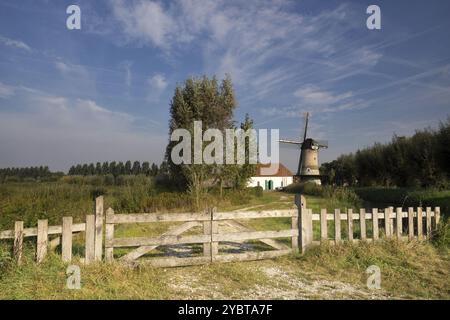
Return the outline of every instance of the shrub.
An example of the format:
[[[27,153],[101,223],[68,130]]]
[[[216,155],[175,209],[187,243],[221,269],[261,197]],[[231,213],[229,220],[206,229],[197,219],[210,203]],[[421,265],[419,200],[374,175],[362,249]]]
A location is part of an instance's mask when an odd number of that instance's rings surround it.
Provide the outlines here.
[[[103,177],[104,179],[103,181],[104,185],[109,186],[110,186],[114,185],[115,181],[114,176],[112,174],[108,174]]]
[[[250,190],[251,194],[255,196],[256,197],[262,197],[263,195],[263,188],[261,186],[257,186],[255,187],[247,188]]]
[[[327,198],[332,201],[340,201],[355,205],[359,205],[361,203],[361,199],[359,197],[352,189],[344,187],[328,186],[323,186],[310,182],[304,183],[297,183],[289,185],[285,189],[286,192]]]
[[[443,218],[437,227],[437,229],[433,234],[432,241],[433,243],[437,248],[446,250],[450,249],[450,218],[445,219],[445,217],[443,217]]]

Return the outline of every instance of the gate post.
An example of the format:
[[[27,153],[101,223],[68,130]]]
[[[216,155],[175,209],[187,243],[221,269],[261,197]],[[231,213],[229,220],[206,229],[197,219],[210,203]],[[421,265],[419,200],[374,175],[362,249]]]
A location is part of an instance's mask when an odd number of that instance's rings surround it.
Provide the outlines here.
[[[100,196],[95,199],[95,252],[95,261],[100,261],[102,260],[103,252],[103,229],[104,211],[104,207],[103,196]]]
[[[114,210],[112,208],[108,208],[106,212],[105,229],[105,261],[108,262],[112,262],[114,259],[114,248],[112,242],[114,239],[114,223],[111,223],[110,219],[112,219],[114,214]]]
[[[312,214],[310,210],[306,206],[306,200],[304,196],[296,193],[295,198],[295,203],[298,209],[298,229],[299,233],[298,240],[298,246],[302,254],[306,252],[307,247],[311,245],[312,241]]]

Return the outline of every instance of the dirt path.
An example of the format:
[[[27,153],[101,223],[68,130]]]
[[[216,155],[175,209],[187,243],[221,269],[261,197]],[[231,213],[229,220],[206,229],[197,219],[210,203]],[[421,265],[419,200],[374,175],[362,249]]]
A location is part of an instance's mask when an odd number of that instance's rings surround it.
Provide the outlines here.
[[[311,280],[311,274],[300,275],[289,266],[269,260],[255,263],[239,264],[239,269],[242,273],[249,272],[260,274],[260,281],[246,283],[244,278],[241,285],[236,285],[231,278],[230,282],[217,278],[205,277],[204,273],[185,268],[182,273],[175,273],[170,280],[170,289],[181,299],[249,299],[253,300],[266,299],[377,299],[389,299],[396,298],[385,292],[377,290],[370,290],[362,286],[353,285],[345,282],[317,278]],[[229,272],[229,267],[224,265],[224,273]],[[232,271],[236,271],[236,267],[232,267]],[[206,271],[209,266],[205,266]]]

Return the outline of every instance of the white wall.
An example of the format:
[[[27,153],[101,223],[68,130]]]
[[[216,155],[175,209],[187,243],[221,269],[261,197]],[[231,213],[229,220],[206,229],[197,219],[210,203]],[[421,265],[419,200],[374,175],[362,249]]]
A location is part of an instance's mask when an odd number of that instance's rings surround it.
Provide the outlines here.
[[[248,187],[254,187],[258,186],[258,181],[260,186],[265,190],[267,190],[265,187],[266,183],[264,182],[272,180],[273,184],[273,189],[274,189],[282,187],[286,187],[288,185],[293,183],[293,178],[292,176],[286,177],[276,176],[272,176],[274,177],[253,177],[249,180],[248,185]]]

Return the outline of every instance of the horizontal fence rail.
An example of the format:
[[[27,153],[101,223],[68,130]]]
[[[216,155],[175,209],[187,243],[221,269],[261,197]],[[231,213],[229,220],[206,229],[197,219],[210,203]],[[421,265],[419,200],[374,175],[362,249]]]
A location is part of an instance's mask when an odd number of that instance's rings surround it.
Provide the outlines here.
[[[108,262],[114,261],[114,248],[131,248],[131,250],[117,259],[127,263],[141,262],[139,258],[161,246],[175,246],[185,244],[192,245],[197,244],[202,247],[202,255],[185,257],[153,257],[142,261],[160,267],[183,266],[219,262],[255,260],[272,258],[299,251],[303,254],[310,246],[323,243],[338,244],[345,241],[350,242],[366,241],[373,242],[381,239],[416,240],[425,240],[431,238],[440,221],[440,207],[397,208],[391,207],[382,209],[374,208],[370,210],[336,209],[330,212],[326,208],[315,212],[307,207],[305,197],[296,194],[295,199],[296,209],[274,210],[220,212],[213,208],[201,213],[140,213],[116,214],[112,208],[104,211],[103,197],[96,197],[94,213],[87,215],[84,223],[73,223],[73,217],[63,217],[60,225],[49,226],[47,220],[39,220],[36,227],[24,228],[24,221],[16,221],[12,230],[0,231],[0,239],[13,239],[13,256],[20,265],[22,259],[24,238],[32,237],[36,238],[36,262],[43,262],[49,250],[61,245],[61,256],[63,261],[68,262],[72,261],[73,234],[84,233],[85,242],[84,263],[104,260]],[[115,237],[115,227],[124,224],[157,223],[160,222],[179,223],[170,226],[168,230],[159,236],[147,237]],[[256,230],[237,220],[249,220],[263,218],[290,218],[290,227],[274,230]],[[237,252],[239,253],[219,253],[219,245],[229,243],[237,243],[257,240],[268,246],[272,250]],[[290,245],[280,239],[290,238]],[[201,234],[184,234],[195,230]],[[48,236],[57,236],[50,240]]]

